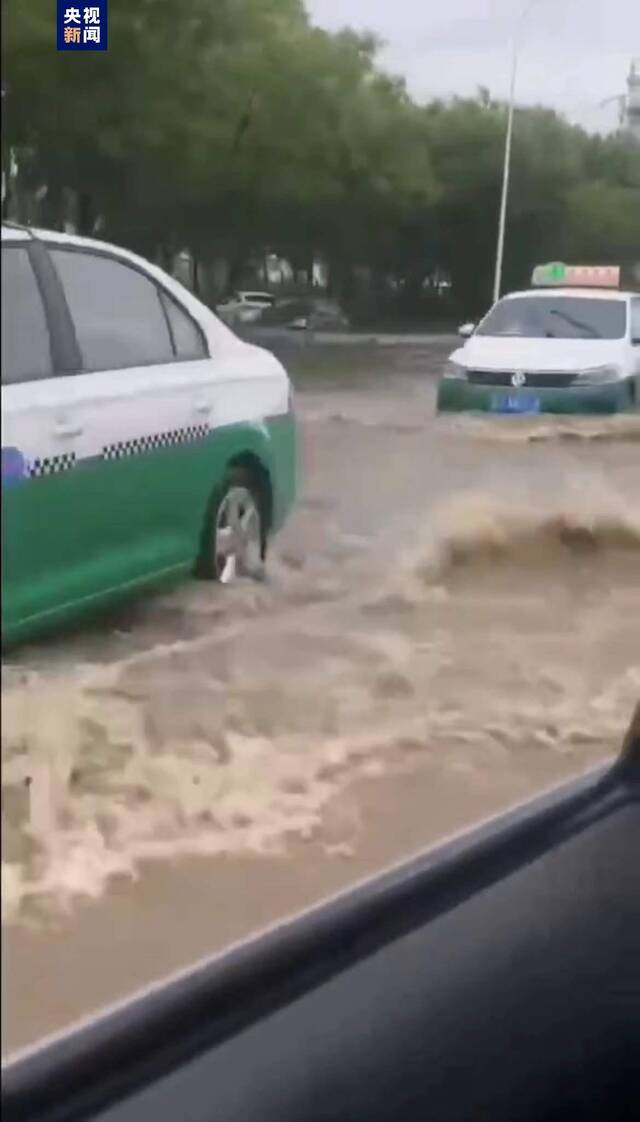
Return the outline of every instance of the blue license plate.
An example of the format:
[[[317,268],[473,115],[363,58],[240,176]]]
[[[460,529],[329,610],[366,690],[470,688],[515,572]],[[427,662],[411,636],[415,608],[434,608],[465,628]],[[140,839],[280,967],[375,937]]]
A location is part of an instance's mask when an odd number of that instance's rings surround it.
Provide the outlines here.
[[[526,394],[506,394],[500,393],[492,395],[491,406],[492,411],[501,413],[512,414],[536,414],[540,413],[540,399],[534,395]]]

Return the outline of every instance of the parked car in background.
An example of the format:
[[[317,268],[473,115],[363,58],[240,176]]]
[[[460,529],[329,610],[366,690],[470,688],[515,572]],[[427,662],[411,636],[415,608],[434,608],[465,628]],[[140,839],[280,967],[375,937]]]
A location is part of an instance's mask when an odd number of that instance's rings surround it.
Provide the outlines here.
[[[279,326],[294,330],[307,330],[344,332],[350,330],[350,321],[337,302],[329,299],[312,297],[283,298],[261,312],[258,322],[262,326]]]
[[[271,294],[263,292],[236,291],[228,299],[216,307],[216,314],[228,325],[245,324],[254,322],[260,318],[265,309],[271,308],[277,299]]]

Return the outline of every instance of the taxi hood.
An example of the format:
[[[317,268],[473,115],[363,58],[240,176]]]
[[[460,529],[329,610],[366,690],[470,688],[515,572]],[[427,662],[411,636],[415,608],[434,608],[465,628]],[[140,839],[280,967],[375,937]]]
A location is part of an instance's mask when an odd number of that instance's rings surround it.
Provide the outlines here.
[[[570,372],[612,363],[622,363],[624,356],[625,340],[531,338],[486,336],[474,335],[450,357],[468,368],[504,370],[520,369],[542,371]]]

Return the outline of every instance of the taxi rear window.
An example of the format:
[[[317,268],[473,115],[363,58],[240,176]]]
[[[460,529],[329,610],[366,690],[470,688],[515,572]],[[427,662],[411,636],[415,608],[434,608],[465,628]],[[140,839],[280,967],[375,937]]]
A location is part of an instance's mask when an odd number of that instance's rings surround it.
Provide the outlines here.
[[[536,338],[581,339],[600,339],[604,340],[623,339],[626,333],[626,304],[620,300],[609,300],[584,297],[549,296],[518,297],[503,300],[495,306],[477,330],[477,335]]]

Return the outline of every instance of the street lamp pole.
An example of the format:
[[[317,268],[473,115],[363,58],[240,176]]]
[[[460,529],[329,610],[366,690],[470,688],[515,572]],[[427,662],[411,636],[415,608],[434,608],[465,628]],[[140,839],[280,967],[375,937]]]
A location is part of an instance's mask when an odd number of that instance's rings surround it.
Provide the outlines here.
[[[5,169],[5,145],[2,143],[2,198],[1,203],[2,217],[5,218],[5,200],[7,197],[8,179],[9,173]],[[2,121],[4,131],[6,131],[6,113],[7,113],[5,100],[7,92],[7,88],[3,80],[1,87]]]
[[[516,88],[519,55],[520,35],[524,21],[537,0],[529,0],[521,12],[515,27],[512,41],[511,64],[511,72],[505,145],[501,199],[494,282],[494,303],[498,301],[501,291],[506,223],[509,192]]]

